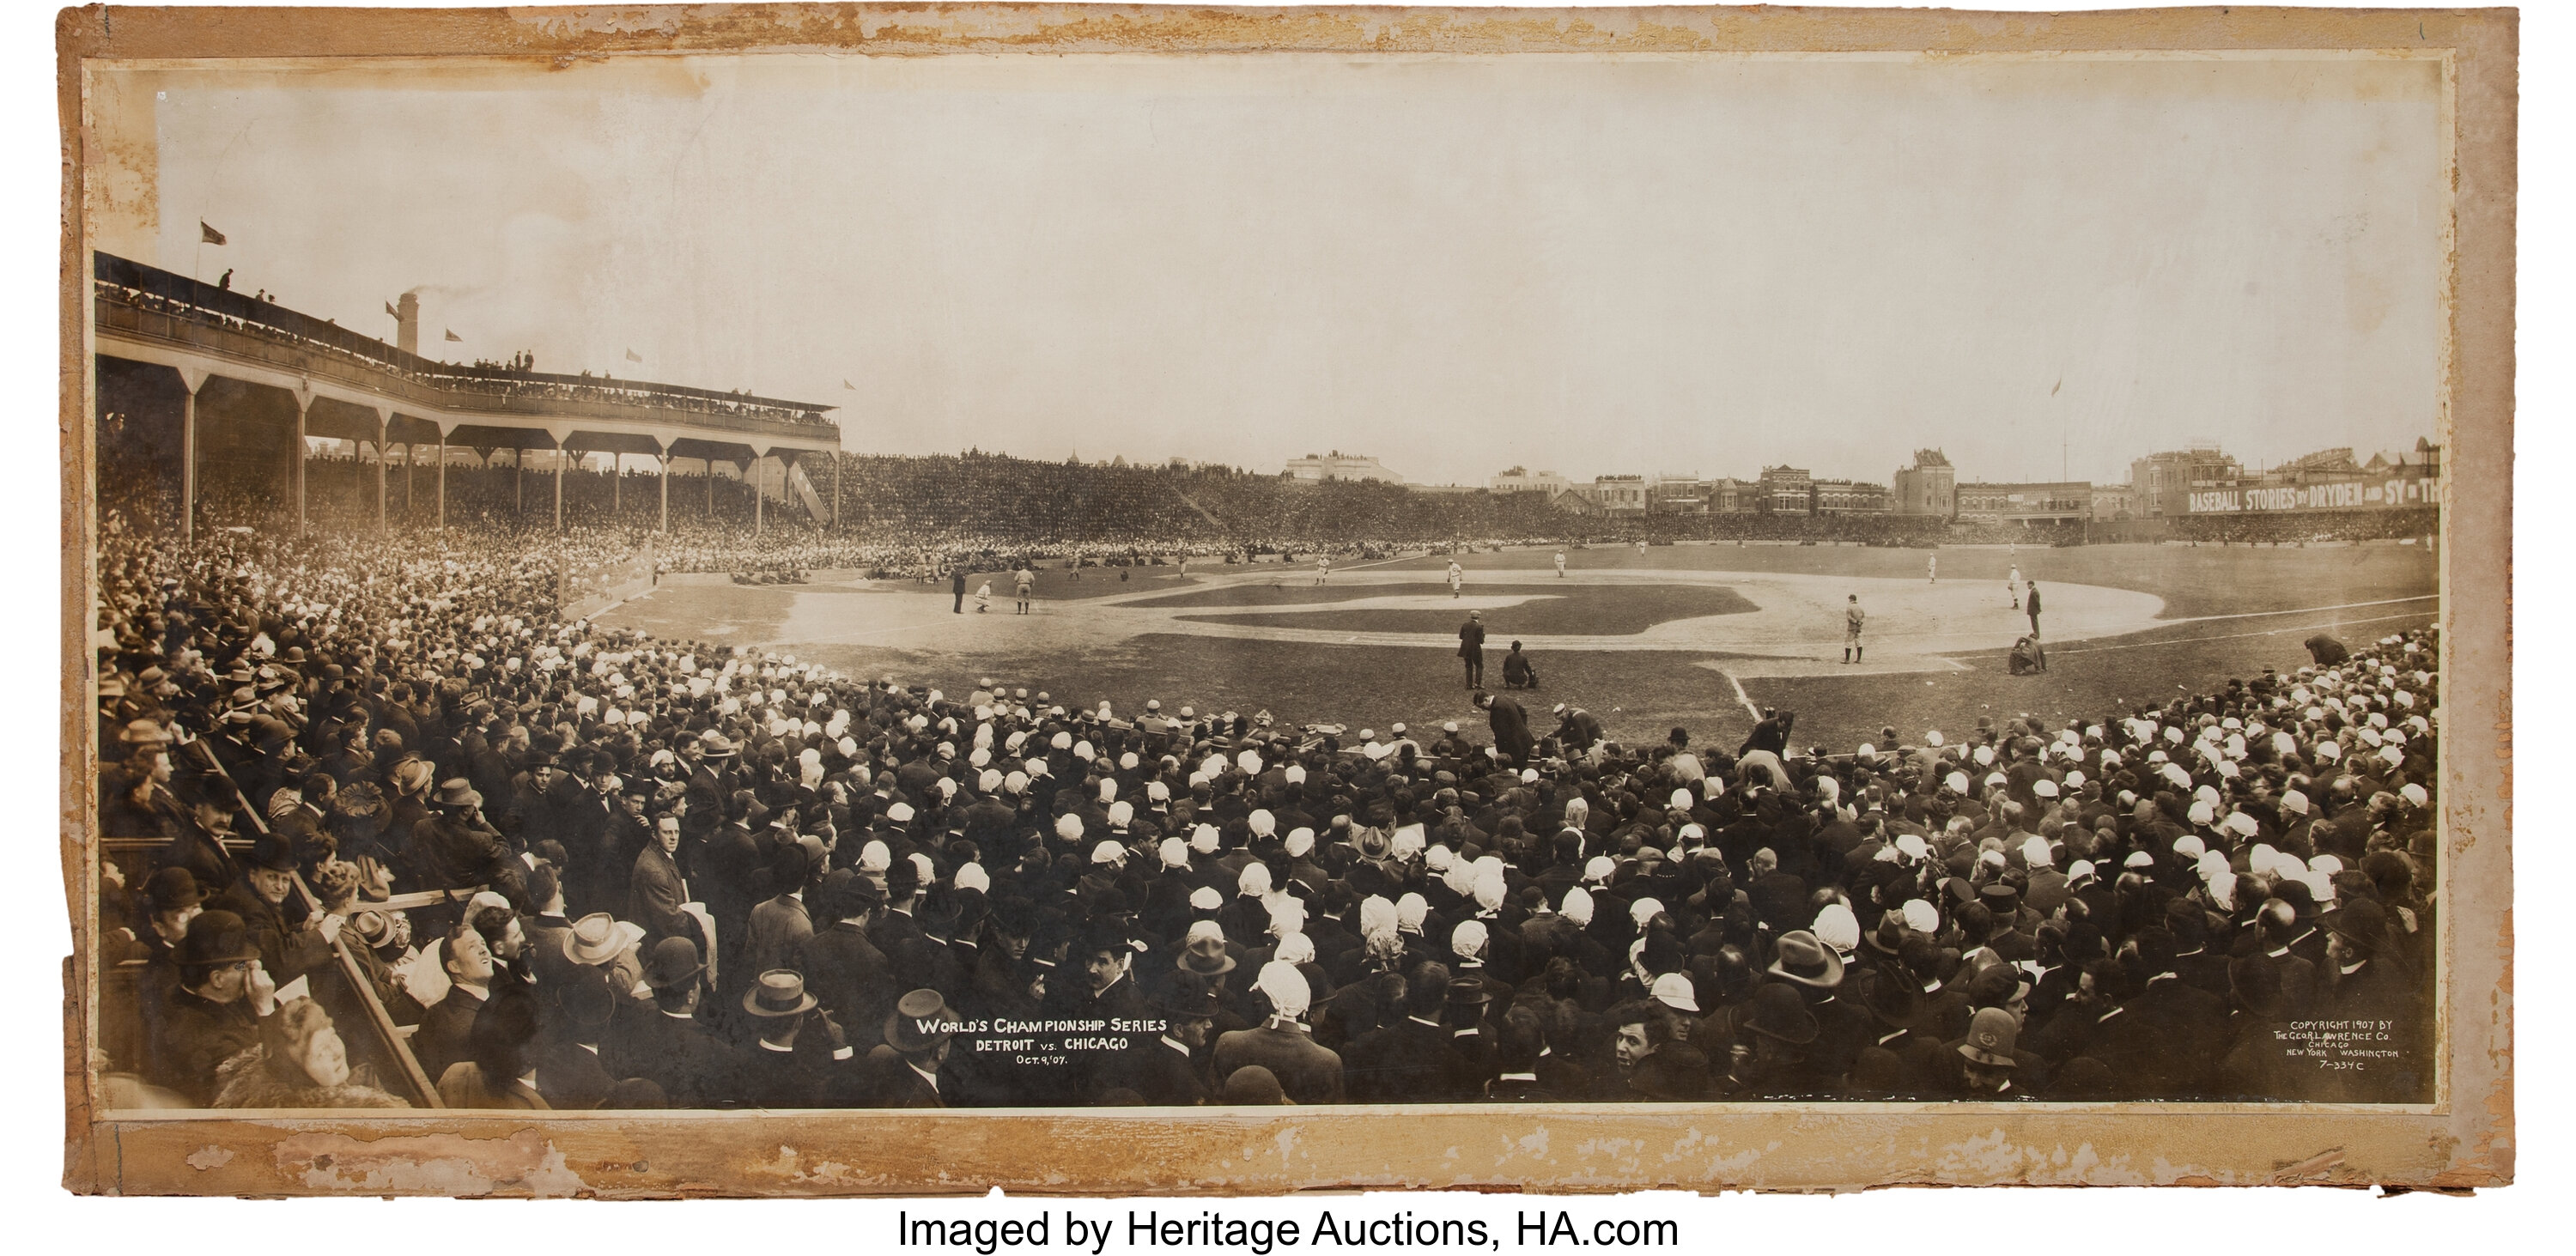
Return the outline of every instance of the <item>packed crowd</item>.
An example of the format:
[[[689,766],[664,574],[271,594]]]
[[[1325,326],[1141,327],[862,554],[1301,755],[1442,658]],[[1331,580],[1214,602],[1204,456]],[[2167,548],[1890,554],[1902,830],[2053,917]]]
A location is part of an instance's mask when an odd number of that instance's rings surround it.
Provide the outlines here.
[[[2327,663],[2055,728],[2025,717],[1878,739],[1844,754],[1793,748],[1794,715],[1771,715],[1731,752],[1678,730],[1626,742],[1580,708],[1538,713],[1495,693],[1485,722],[1434,729],[1285,726],[1171,695],[1049,695],[998,677],[954,688],[833,674],[789,656],[598,630],[557,616],[557,541],[464,526],[388,548],[366,532],[211,532],[188,550],[110,510],[100,546],[99,804],[108,1064],[145,1101],[216,1107],[355,1107],[427,1102],[402,1056],[447,1106],[522,1108],[1970,1098],[2424,1100],[2431,1084],[2439,679],[2429,633],[2395,635]]]

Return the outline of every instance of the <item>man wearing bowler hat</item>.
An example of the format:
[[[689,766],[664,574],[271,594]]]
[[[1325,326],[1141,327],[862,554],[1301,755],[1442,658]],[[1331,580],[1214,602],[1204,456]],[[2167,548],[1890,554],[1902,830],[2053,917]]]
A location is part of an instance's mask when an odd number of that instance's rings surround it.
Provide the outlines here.
[[[910,1109],[946,1107],[957,1086],[945,1068],[960,1019],[936,989],[915,989],[899,999],[884,1026],[884,1045],[870,1052],[864,1089],[867,1106]]]
[[[172,997],[164,1032],[166,1045],[159,1055],[164,1071],[152,1080],[202,1107],[211,1103],[219,1064],[260,1042],[260,1020],[276,1012],[275,982],[263,971],[259,954],[245,923],[230,911],[209,910],[196,917],[178,948],[179,988]]]
[[[1149,1006],[1164,1026],[1151,1042],[1124,1055],[1118,1066],[1101,1077],[1104,1087],[1119,1086],[1135,1091],[1150,1106],[1195,1106],[1207,1102],[1210,1092],[1204,1068],[1208,1058],[1209,1037],[1219,1013],[1215,995],[1201,982],[1185,976],[1168,984]]]
[[[850,1106],[852,1080],[858,1073],[855,1052],[837,1023],[820,1011],[801,974],[789,969],[770,969],[759,974],[743,996],[742,1005],[757,1030],[757,1039],[745,1054],[744,1099],[749,1106],[778,1109]]]
[[[653,991],[654,1007],[630,1018],[633,1023],[615,1037],[617,1046],[609,1069],[619,1076],[642,1076],[660,1086],[674,1107],[718,1107],[741,1099],[742,1056],[722,1040],[697,1016],[704,987],[705,966],[694,943],[686,938],[665,938],[656,944],[646,959],[644,982]]]
[[[297,861],[290,842],[274,834],[259,837],[243,861],[242,878],[217,899],[213,905],[242,919],[270,977],[283,983],[321,968],[332,960],[331,945],[343,923],[333,916],[306,921],[301,901],[293,901],[296,919],[290,923],[287,914],[294,890]]]

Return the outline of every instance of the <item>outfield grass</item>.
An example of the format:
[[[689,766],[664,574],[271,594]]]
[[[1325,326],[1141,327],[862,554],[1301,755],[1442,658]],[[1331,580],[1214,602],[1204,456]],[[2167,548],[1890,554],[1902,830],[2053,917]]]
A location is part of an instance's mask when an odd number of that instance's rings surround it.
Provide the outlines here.
[[[2091,719],[2137,703],[2214,689],[2269,665],[2289,669],[2306,662],[2301,640],[2320,630],[2357,642],[2431,621],[2431,602],[2318,610],[2432,593],[2434,558],[2417,545],[2294,549],[2111,547],[2065,550],[1941,550],[1942,580],[1993,579],[2000,604],[2003,575],[2017,557],[2025,576],[2137,589],[2165,598],[2167,618],[2227,615],[2053,649],[2050,672],[2025,678],[2006,675],[2001,649],[1952,656],[1965,670],[1886,675],[1837,673],[1743,681],[1752,702],[1800,710],[1797,741],[1845,750],[1892,724],[1911,740],[1928,728],[1968,730],[1980,715]],[[887,673],[960,692],[987,673],[1071,704],[1108,700],[1129,711],[1150,697],[1212,709],[1268,710],[1281,720],[1436,728],[1445,719],[1480,728],[1455,657],[1431,647],[1284,644],[1159,633],[1083,650],[988,649],[962,634],[958,650],[783,643],[791,653],[859,674]],[[1720,655],[1669,651],[1538,655],[1545,686],[1521,698],[1539,724],[1556,701],[1585,705],[1622,739],[1658,738],[1676,723],[1731,750],[1751,725]],[[1569,551],[1569,567],[1818,571],[1884,577],[1921,573],[1924,551],[1768,546]],[[774,589],[714,587],[666,589],[618,621],[670,636],[773,641],[791,597]],[[1162,585],[1186,591],[1174,600],[1213,608],[1258,605],[1267,584],[1212,590],[1177,585],[1173,568],[1148,568],[1125,584],[1087,570],[1079,592],[1093,596]],[[1601,616],[1621,605],[1660,606],[1656,618],[1694,612],[1661,597],[1688,589],[1628,586],[1648,599],[1609,599],[1571,629],[1497,625],[1487,679],[1499,686],[1501,644],[1514,632],[1614,631]],[[1412,590],[1412,586],[1288,586],[1279,591],[1309,605]],[[1468,556],[1470,570],[1552,572],[1551,550]],[[1041,581],[1041,597],[1062,603],[1073,586],[1059,569]],[[1321,626],[1340,611],[1266,617],[1298,626]],[[1437,555],[1386,566],[1437,572],[1449,559]],[[1429,630],[1447,635],[1461,615],[1432,611]],[[1566,599],[1528,603],[1511,614],[1581,605]],[[1840,642],[1819,634],[1816,658],[1833,660]],[[1540,580],[1504,588],[1557,592]]]

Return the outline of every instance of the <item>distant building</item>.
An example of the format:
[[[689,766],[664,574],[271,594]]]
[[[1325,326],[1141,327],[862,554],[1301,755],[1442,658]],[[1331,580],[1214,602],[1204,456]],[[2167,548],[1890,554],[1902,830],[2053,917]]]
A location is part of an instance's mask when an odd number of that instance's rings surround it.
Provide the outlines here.
[[[1651,482],[1641,474],[1599,475],[1591,483],[1575,485],[1571,491],[1601,513],[1611,515],[1642,515],[1648,513]]]
[[[1754,508],[1762,513],[1817,516],[1885,513],[1890,507],[1889,491],[1884,485],[1843,479],[1815,479],[1808,470],[1785,466],[1765,467],[1751,494]]]
[[[1810,481],[1810,513],[1816,515],[1886,514],[1890,507],[1890,494],[1886,486],[1868,482],[1836,479]]]
[[[1353,454],[1345,454],[1337,450],[1324,455],[1311,454],[1286,462],[1285,473],[1298,481],[1317,482],[1338,480],[1353,481],[1383,481],[1402,484],[1404,477],[1379,463],[1376,458]]]
[[[1757,510],[1767,514],[1812,514],[1811,494],[1812,476],[1807,470],[1784,465],[1763,468],[1758,479]]]
[[[2182,498],[2183,509],[2192,514],[2265,513],[2375,509],[2438,505],[2441,497],[2440,472],[2441,448],[2420,437],[2413,450],[2396,454],[2376,453],[2365,463],[2356,462],[2349,447],[2322,450],[2258,472],[2242,472],[2234,479],[2196,483]]]
[[[1896,471],[1893,476],[1890,509],[1895,513],[1908,515],[1950,517],[1957,513],[1955,469],[1941,449],[1916,449],[1913,465]]]
[[[1970,483],[1957,485],[1955,519],[1985,523],[2058,523],[2083,521],[2094,517],[2094,486],[2088,482],[2070,482]]]
[[[2092,519],[2104,521],[2129,519],[2136,516],[2136,495],[2131,485],[2124,483],[2096,484],[2091,486]]]
[[[2135,500],[2132,514],[2144,518],[2176,518],[2191,513],[2189,497],[2192,493],[2235,489],[2246,477],[2237,459],[2222,452],[2213,444],[2198,444],[2179,450],[2160,452],[2133,461],[2130,481]]]
[[[1496,494],[1541,493],[1551,500],[1569,491],[1572,486],[1566,478],[1552,471],[1531,472],[1520,466],[1515,466],[1493,476],[1487,487]]]

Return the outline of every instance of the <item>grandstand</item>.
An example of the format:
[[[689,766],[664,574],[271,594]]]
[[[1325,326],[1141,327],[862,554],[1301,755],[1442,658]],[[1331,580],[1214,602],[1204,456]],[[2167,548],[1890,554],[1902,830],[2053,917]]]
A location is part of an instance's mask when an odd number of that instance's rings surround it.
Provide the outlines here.
[[[293,408],[288,450],[303,451],[310,437],[337,438],[373,448],[377,523],[388,523],[390,449],[404,446],[406,480],[424,445],[435,449],[434,519],[443,527],[450,448],[472,449],[487,462],[496,450],[510,449],[523,472],[526,450],[653,456],[662,466],[659,512],[668,519],[668,469],[673,458],[700,460],[711,472],[717,461],[731,461],[747,473],[776,460],[792,483],[799,457],[838,450],[840,431],[824,405],[589,375],[570,376],[438,362],[267,301],[112,255],[93,253],[93,327],[102,368],[101,409],[110,410],[110,378],[123,385],[116,399],[179,412],[178,493],[182,536],[193,535],[197,513],[201,396],[212,384],[240,426],[282,428],[285,407]],[[307,457],[287,462],[296,525],[307,523]],[[175,374],[181,396],[171,398],[168,376],[112,370],[108,363],[162,367]],[[563,522],[563,461],[556,462],[554,514]],[[764,494],[753,495],[754,530],[765,527]],[[246,432],[225,434],[236,447]]]

